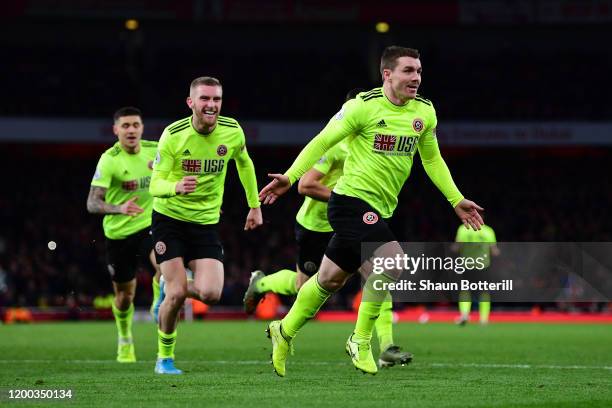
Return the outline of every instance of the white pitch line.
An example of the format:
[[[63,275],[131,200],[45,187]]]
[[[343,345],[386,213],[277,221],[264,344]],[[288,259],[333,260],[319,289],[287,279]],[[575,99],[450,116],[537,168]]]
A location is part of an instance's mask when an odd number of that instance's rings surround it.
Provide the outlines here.
[[[431,366],[435,367],[446,368],[458,367],[465,368],[473,367],[478,368],[502,368],[525,369],[595,369],[612,370],[612,366],[594,366],[572,365],[543,365],[521,364],[500,364],[478,363],[431,363]]]
[[[497,368],[520,369],[567,369],[590,370],[612,370],[612,366],[595,366],[573,365],[549,365],[527,364],[507,364],[485,363],[423,363],[422,365],[435,368]],[[21,363],[30,364],[42,363],[55,364],[59,363],[80,364],[116,364],[116,360],[12,360],[4,360],[0,359],[0,364],[17,364]],[[180,363],[191,363],[227,365],[266,365],[271,363],[269,361],[261,360],[240,360],[236,361],[226,360],[179,360]],[[289,361],[290,365],[332,366],[337,365],[346,365],[346,363],[340,362],[316,361]],[[142,364],[153,364],[155,360],[143,360],[135,362]]]

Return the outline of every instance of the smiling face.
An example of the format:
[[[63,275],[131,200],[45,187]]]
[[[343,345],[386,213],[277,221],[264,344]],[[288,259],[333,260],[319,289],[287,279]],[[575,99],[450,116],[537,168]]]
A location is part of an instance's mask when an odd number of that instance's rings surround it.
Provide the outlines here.
[[[393,69],[383,69],[384,86],[389,88],[395,98],[402,104],[411,99],[416,98],[417,92],[421,82],[421,77],[422,69],[420,59],[407,56],[402,56],[397,59],[397,63]]]
[[[140,146],[140,142],[144,129],[142,119],[139,115],[129,115],[125,116],[120,116],[115,122],[113,126],[113,132],[117,137],[123,149],[129,152],[137,152]]]
[[[222,105],[222,90],[221,86],[213,85],[198,85],[190,90],[190,95],[187,99],[187,103],[193,113],[194,119],[194,125],[198,131],[203,131],[206,133],[212,131],[216,124]]]

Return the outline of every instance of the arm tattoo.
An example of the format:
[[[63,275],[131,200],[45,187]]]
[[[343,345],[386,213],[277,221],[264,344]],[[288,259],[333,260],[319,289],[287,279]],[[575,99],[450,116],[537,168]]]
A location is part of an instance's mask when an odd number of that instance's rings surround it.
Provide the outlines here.
[[[104,200],[107,189],[102,187],[95,186],[91,186],[87,201],[87,208],[88,212],[96,214],[115,214],[120,213],[120,206],[108,204]]]

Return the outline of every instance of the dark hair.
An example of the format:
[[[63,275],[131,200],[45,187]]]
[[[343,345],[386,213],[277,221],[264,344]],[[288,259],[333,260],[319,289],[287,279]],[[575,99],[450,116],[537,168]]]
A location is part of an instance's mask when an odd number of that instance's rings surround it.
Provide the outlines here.
[[[397,46],[390,46],[384,49],[381,59],[380,66],[380,72],[382,76],[384,69],[388,69],[393,70],[397,65],[397,60],[401,57],[405,57],[420,58],[420,52],[416,49]]]
[[[208,76],[204,76],[196,78],[191,82],[190,87],[190,92],[198,86],[202,85],[213,86],[217,86],[222,87],[222,85],[220,81],[216,78]]]
[[[120,117],[129,116],[139,116],[142,120],[142,114],[140,110],[138,108],[130,106],[126,106],[128,107],[123,107],[119,109],[114,113],[113,118],[115,122],[119,120]]]
[[[352,99],[356,98],[358,94],[365,91],[365,89],[363,88],[355,88],[353,89],[352,89],[346,94],[345,98],[345,102]]]

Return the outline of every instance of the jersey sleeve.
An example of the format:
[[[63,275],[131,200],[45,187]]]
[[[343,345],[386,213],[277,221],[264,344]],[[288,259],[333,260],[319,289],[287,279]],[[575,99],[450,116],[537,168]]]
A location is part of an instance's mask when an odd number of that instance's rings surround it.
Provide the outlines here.
[[[247,151],[245,137],[242,129],[240,129],[241,135],[241,144],[239,149],[237,149],[233,156],[241,183],[244,188],[249,208],[256,208],[260,207],[260,201],[259,203],[257,182],[254,164]]]
[[[454,208],[464,198],[458,189],[453,180],[449,170],[440,152],[436,136],[437,119],[432,107],[432,113],[430,123],[419,139],[418,146],[419,153],[424,168],[428,176],[435,186],[440,190]]]
[[[112,166],[110,158],[104,153],[100,158],[97,164],[96,169],[91,182],[92,186],[102,187],[108,189],[110,187],[112,180]]]
[[[326,152],[315,164],[313,168],[323,174],[327,174],[330,171],[335,159],[335,147]]]
[[[179,182],[173,182],[168,180],[168,176],[174,167],[175,156],[170,145],[169,136],[166,130],[165,130],[161,137],[157,147],[157,151],[153,165],[153,171],[149,188],[150,194],[155,197],[170,197],[176,195],[176,184]]]
[[[346,102],[341,109],[328,123],[322,131],[307,144],[298,156],[292,165],[285,173],[289,178],[291,185],[297,180],[307,171],[330,149],[339,142],[350,135],[358,132],[363,126],[363,102],[358,99],[353,99]]]

